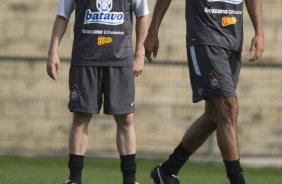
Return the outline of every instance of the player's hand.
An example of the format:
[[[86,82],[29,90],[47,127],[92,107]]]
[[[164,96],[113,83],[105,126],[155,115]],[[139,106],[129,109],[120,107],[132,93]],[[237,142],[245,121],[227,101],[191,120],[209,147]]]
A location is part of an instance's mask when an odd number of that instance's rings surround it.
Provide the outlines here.
[[[139,77],[137,76],[141,75],[144,68],[144,54],[139,54],[134,56],[133,68],[134,72],[134,76]]]
[[[151,56],[153,52],[153,57],[156,58],[158,53],[159,45],[159,40],[157,34],[153,34],[149,32],[144,43],[145,49],[145,55],[149,62],[150,62],[154,61],[152,60],[152,56]]]
[[[255,35],[252,40],[251,44],[250,53],[250,57],[249,62],[254,62],[262,57],[264,50],[264,36],[262,35]]]
[[[48,60],[46,64],[47,73],[51,79],[56,80],[58,75],[60,72],[60,60],[57,54],[55,53],[49,53],[48,56]]]

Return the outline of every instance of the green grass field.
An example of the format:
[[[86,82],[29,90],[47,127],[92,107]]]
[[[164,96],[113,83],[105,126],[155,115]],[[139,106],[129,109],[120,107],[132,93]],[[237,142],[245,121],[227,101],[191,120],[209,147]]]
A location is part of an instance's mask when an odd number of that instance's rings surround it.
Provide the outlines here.
[[[0,184],[62,184],[68,175],[67,164],[67,157],[27,157],[5,156],[0,156]],[[83,175],[83,184],[121,184],[121,177],[119,169],[119,160],[111,158],[86,158],[85,167]],[[193,162],[193,163],[186,164],[179,174],[181,183],[184,184],[228,184],[225,174],[224,166],[222,164],[210,163],[197,163]],[[282,168],[256,168],[244,167],[244,169],[248,184],[282,184]],[[149,177],[149,173],[152,167],[161,162],[161,160],[137,159],[138,168],[137,177],[139,182],[142,184],[153,184]]]

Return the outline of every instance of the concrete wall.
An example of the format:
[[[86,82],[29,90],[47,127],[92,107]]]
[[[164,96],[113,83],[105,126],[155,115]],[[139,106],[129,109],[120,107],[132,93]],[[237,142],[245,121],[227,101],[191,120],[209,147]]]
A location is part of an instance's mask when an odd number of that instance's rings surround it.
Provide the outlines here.
[[[0,62],[0,153],[5,154],[15,153],[20,154],[60,154],[67,153],[68,130],[71,120],[71,113],[67,111],[68,92],[67,79],[69,63],[63,61],[59,80],[55,82],[48,78],[45,71],[45,61],[35,60],[2,60]],[[140,154],[146,156],[150,154],[165,155],[177,145],[185,130],[203,110],[203,103],[192,104],[190,85],[188,79],[187,65],[172,65],[146,64],[144,74],[136,79],[136,128],[138,139],[138,149]],[[241,144],[241,151],[243,155],[278,156],[282,154],[282,121],[281,68],[243,67],[238,88],[238,94],[241,106],[238,131]],[[55,16],[57,1],[29,0],[3,0],[0,9],[0,56],[27,57],[46,57],[53,21]],[[161,42],[158,61],[186,61],[185,38],[184,1],[174,1],[164,21],[160,35]],[[280,36],[281,32],[282,2],[278,0],[263,1],[265,20],[265,56],[262,60],[263,64],[269,62],[280,63],[282,45]],[[90,126],[90,140],[88,154],[115,154],[115,124],[111,117],[102,115],[95,115]],[[69,58],[72,42],[72,20],[60,48],[60,56]],[[248,57],[248,51],[253,30],[249,20],[246,15],[245,26],[245,42],[243,55],[245,61]],[[205,144],[196,154],[205,155],[208,151],[208,144]],[[214,148],[214,154],[219,155],[214,136],[210,143]],[[151,10],[155,1],[149,1]]]
[[[46,52],[48,48],[51,31],[56,12],[57,0],[51,0],[47,1],[39,0],[15,0],[11,1],[7,0],[2,0],[1,6],[0,31],[1,36],[0,47],[0,55],[25,56],[46,56]],[[185,0],[182,1],[174,1],[167,13],[161,27],[160,35],[160,50],[158,60],[180,61],[186,61],[185,34],[185,25],[184,6]],[[280,51],[282,48],[281,40],[282,28],[281,20],[282,14],[281,10],[282,6],[282,1],[278,0],[270,0],[266,1],[263,1],[264,25],[265,31],[265,47],[264,62],[277,62],[281,63],[280,59],[282,55]],[[245,12],[244,16],[245,22],[245,29],[244,58],[247,58],[251,40],[254,33],[252,25],[246,11]],[[69,57],[72,44],[72,35],[73,15],[69,27],[62,43],[60,51],[60,56]],[[150,10],[152,11],[155,1],[149,0]]]

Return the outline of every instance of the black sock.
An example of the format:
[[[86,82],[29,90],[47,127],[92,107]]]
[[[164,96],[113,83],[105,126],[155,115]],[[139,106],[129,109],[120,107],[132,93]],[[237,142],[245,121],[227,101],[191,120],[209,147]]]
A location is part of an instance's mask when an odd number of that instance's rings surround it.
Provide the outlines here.
[[[135,179],[136,169],[136,164],[135,159],[136,155],[134,154],[130,155],[120,155],[120,161],[121,159],[120,167],[123,177],[123,184],[127,184],[134,183],[136,178]]]
[[[184,147],[181,142],[175,149],[173,153],[170,155],[168,160],[162,164],[161,169],[162,167],[163,172],[164,172],[168,175],[173,175],[177,176],[179,171],[185,163],[189,158],[191,154],[189,151],[187,151],[185,147]]]
[[[84,164],[84,156],[79,155],[69,154],[69,161],[68,165],[70,172],[69,178],[70,180],[78,182],[79,184],[81,183],[81,179],[82,171]]]
[[[227,175],[228,179],[230,180],[230,184],[245,184],[245,180],[244,178],[243,171],[240,165],[240,161],[239,160],[235,160],[233,161],[224,161],[225,167],[226,167]]]

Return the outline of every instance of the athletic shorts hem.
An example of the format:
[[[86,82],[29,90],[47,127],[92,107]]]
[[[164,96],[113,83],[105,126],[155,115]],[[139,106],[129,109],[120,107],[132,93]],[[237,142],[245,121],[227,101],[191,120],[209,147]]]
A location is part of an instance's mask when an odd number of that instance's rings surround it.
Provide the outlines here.
[[[135,110],[130,110],[126,111],[104,111],[104,114],[109,115],[117,115],[130,114],[135,113]]]
[[[203,98],[193,99],[193,103],[197,103],[203,100],[207,100],[216,99],[224,98],[237,97],[237,95],[235,94],[229,94],[231,95],[227,95],[213,96],[214,97],[206,96],[208,95],[201,97]]]
[[[72,112],[88,113],[89,114],[98,114],[101,112],[99,111],[91,111],[83,109],[73,108],[69,108],[69,111]]]

